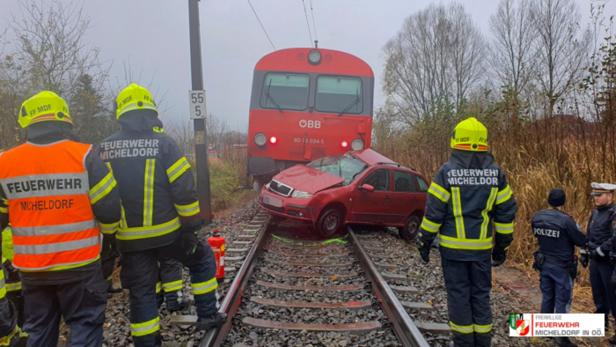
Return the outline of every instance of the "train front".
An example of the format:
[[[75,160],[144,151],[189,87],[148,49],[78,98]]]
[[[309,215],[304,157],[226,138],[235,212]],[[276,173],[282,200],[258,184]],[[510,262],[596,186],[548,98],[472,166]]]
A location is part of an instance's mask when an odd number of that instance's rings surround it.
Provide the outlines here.
[[[326,156],[343,154],[348,151],[370,147],[372,126],[374,81],[373,71],[367,63],[355,56],[344,52],[317,48],[290,48],[276,51],[265,56],[256,64],[253,80],[249,120],[248,145],[248,173],[259,183],[264,184],[276,173],[296,163],[303,163]]]

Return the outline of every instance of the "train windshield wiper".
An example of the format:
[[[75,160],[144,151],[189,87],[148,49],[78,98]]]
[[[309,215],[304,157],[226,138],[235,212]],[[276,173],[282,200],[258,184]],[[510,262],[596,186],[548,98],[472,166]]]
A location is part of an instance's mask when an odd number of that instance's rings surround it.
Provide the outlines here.
[[[360,102],[359,94],[356,94],[356,95],[353,101],[342,109],[337,115],[338,116],[340,116],[346,113],[356,105]]]
[[[270,93],[271,81],[271,79],[270,78],[266,92],[265,91],[266,96],[271,102],[278,110],[279,112],[283,113],[283,110],[281,106],[276,101]]]

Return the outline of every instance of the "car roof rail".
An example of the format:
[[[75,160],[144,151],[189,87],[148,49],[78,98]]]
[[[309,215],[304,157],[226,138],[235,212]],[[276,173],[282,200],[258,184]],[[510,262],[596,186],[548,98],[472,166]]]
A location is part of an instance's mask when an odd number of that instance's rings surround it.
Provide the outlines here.
[[[397,167],[400,167],[400,164],[395,162],[378,162],[375,164],[380,165],[393,165]]]

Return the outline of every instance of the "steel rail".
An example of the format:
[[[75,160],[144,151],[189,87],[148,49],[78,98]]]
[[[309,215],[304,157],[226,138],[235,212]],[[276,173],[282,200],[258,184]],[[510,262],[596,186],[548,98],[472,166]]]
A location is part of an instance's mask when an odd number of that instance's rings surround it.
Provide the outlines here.
[[[350,226],[347,227],[356,255],[357,255],[368,278],[372,284],[372,289],[378,301],[393,327],[396,334],[400,341],[404,346],[423,347],[429,347],[430,345],[425,339],[423,335],[410,317],[397,297],[373,263]]]
[[[246,256],[227,293],[218,312],[227,314],[227,318],[225,322],[220,328],[208,330],[200,342],[199,347],[208,347],[219,346],[223,343],[226,336],[232,327],[232,323],[233,317],[237,311],[242,301],[243,294],[248,281],[252,275],[256,263],[255,261],[263,247],[269,233],[268,225],[265,223],[265,228],[259,233]]]

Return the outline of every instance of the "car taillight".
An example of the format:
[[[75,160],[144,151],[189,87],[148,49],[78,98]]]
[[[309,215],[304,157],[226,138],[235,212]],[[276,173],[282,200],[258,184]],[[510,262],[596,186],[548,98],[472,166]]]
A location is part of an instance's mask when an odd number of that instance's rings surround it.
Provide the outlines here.
[[[275,136],[271,136],[269,140],[270,143],[272,144],[276,144],[277,142],[277,137]]]
[[[346,149],[347,147],[348,149],[348,145],[349,145],[347,141],[345,140],[344,139],[341,143],[341,147]]]
[[[351,148],[354,150],[360,150],[364,148],[364,143],[362,139],[354,139],[351,144]]]

